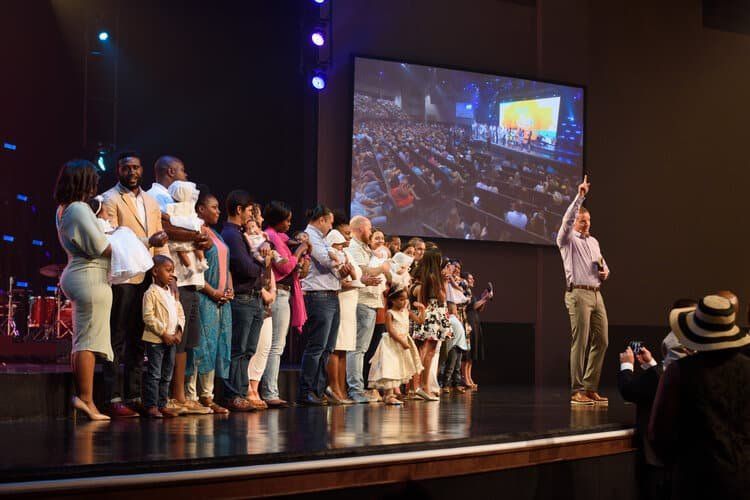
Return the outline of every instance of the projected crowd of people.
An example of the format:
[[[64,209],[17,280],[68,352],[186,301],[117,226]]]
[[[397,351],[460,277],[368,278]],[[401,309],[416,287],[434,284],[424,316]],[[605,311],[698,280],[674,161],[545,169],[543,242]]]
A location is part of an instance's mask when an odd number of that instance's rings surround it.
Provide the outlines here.
[[[565,208],[575,194],[575,184],[572,178],[561,174],[544,162],[509,153],[502,154],[485,152],[480,142],[472,141],[470,129],[454,125],[422,123],[404,120],[395,115],[388,118],[361,118],[355,124],[353,142],[351,212],[375,218],[378,224],[394,231],[454,238],[493,240],[515,240],[539,243],[551,243]]]
[[[351,212],[375,218],[388,231],[436,237],[553,244],[565,207],[575,198],[577,181],[583,174],[583,89],[536,81],[402,63],[357,58],[353,104]]]

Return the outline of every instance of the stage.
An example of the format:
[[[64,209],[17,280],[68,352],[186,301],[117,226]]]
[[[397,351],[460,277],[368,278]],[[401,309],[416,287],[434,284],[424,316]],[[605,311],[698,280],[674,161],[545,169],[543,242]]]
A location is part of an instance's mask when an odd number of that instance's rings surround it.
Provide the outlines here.
[[[439,402],[408,401],[402,408],[377,404],[319,407],[300,407],[243,414],[194,416],[162,420],[128,419],[109,422],[91,422],[81,418],[46,418],[0,421],[2,456],[0,494],[26,494],[45,497],[71,495],[82,497],[157,495],[168,485],[170,497],[184,491],[194,497],[264,496],[318,492],[398,484],[529,467],[633,453],[634,406],[624,404],[614,390],[605,391],[611,399],[609,407],[570,407],[565,388],[540,390],[486,386],[475,393],[444,395]]]

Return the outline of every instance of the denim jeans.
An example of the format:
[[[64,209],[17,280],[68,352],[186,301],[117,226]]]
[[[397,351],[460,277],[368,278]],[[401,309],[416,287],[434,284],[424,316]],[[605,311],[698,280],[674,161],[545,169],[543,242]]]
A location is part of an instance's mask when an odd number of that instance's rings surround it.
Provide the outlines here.
[[[326,384],[326,367],[329,355],[334,350],[338,333],[340,312],[337,294],[319,293],[308,293],[304,297],[308,318],[303,328],[303,332],[306,342],[301,361],[301,373],[298,396],[300,400],[310,393],[320,396],[324,393]]]
[[[459,348],[454,346],[447,354],[444,370],[442,374],[442,387],[453,387],[461,385],[461,364],[463,352]]]
[[[176,347],[167,345],[162,343],[155,343],[145,342],[147,361],[143,384],[143,404],[146,408],[155,406],[161,408],[166,406],[168,399],[168,394],[174,366]]]
[[[265,400],[274,400],[279,399],[278,380],[280,364],[280,360],[284,350],[288,333],[291,315],[289,302],[290,296],[290,292],[282,289],[277,289],[277,294],[276,299],[271,306],[273,330],[271,348],[264,373],[261,381],[260,390],[261,397]]]
[[[261,296],[238,295],[231,301],[232,323],[232,337],[230,369],[228,378],[223,380],[224,384],[224,395],[227,400],[236,397],[246,397],[249,383],[248,374],[248,365],[251,357],[255,354],[263,321],[264,313]]]
[[[349,395],[361,394],[365,391],[363,370],[364,368],[364,357],[370,345],[375,325],[377,310],[361,304],[357,304],[356,315],[357,326],[356,339],[356,346],[354,351],[347,352],[346,358],[347,382]]]

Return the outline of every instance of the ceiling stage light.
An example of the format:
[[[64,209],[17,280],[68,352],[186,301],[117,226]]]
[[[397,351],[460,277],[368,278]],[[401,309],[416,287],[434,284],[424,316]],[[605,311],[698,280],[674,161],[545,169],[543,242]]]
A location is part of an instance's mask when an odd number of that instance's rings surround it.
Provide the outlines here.
[[[108,40],[109,38],[109,33],[106,31],[100,31],[98,35],[98,39],[103,42]]]
[[[326,79],[325,74],[318,72],[312,77],[311,82],[312,86],[317,90],[323,90],[326,86]]]
[[[322,47],[326,43],[324,31],[321,29],[316,29],[311,35],[311,40],[314,45],[318,47]]]

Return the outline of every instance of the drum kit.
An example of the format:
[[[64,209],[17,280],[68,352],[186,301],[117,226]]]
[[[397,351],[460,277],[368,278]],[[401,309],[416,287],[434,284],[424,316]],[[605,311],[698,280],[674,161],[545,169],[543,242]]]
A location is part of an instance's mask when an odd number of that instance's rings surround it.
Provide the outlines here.
[[[59,285],[55,289],[55,294],[51,296],[29,296],[29,291],[23,288],[14,287],[14,279],[12,276],[9,280],[9,290],[6,301],[0,307],[0,332],[18,341],[49,341],[58,340],[68,337],[72,337],[73,324],[72,319],[72,303],[64,297]],[[49,278],[59,279],[66,265],[52,264],[42,267],[39,271],[42,276]],[[26,320],[26,330],[16,322],[16,315],[18,311],[27,312]]]

